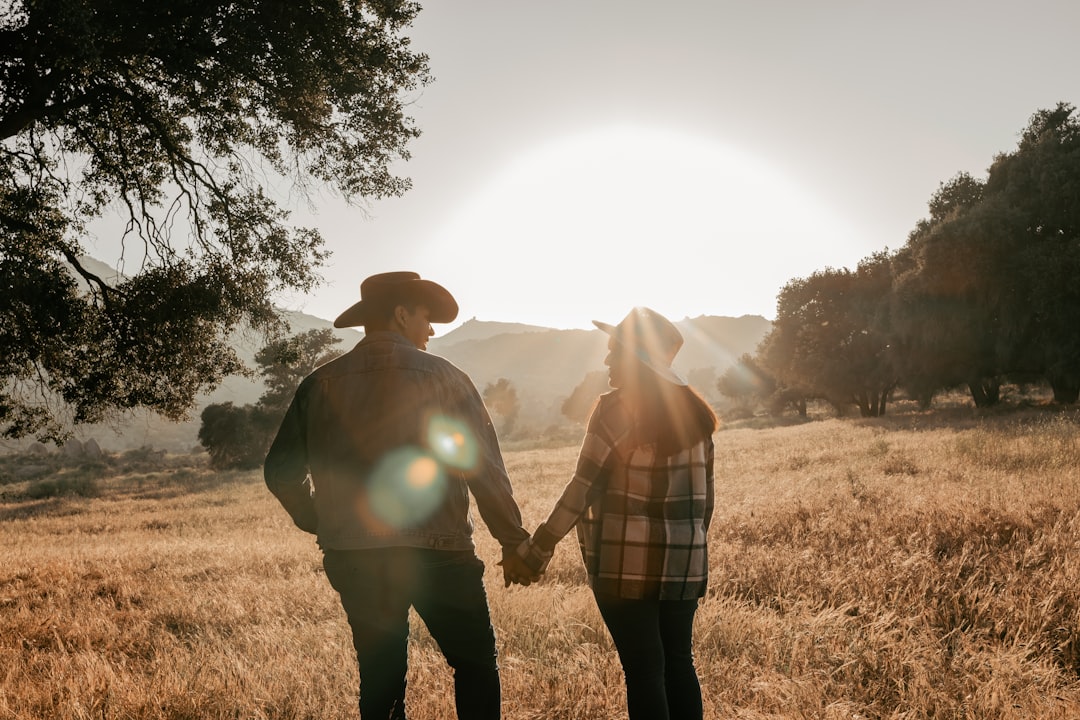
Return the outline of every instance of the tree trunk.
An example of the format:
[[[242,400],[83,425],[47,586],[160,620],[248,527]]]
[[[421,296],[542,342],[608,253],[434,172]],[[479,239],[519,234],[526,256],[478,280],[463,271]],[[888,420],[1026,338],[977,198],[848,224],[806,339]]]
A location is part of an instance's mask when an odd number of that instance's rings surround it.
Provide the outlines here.
[[[881,390],[865,391],[858,393],[854,399],[855,404],[859,407],[861,417],[880,417],[885,415],[887,400],[892,388],[888,387]]]
[[[995,378],[979,378],[968,383],[976,407],[981,408],[990,407],[997,404],[1000,398],[1000,382]]]
[[[854,398],[854,402],[859,409],[860,417],[866,418],[869,417],[874,417],[874,410],[872,406],[871,401],[867,393],[864,391],[856,394]]]
[[[1049,381],[1053,392],[1053,398],[1055,403],[1066,404],[1075,404],[1080,397],[1080,384],[1062,379],[1054,379]]]
[[[897,386],[899,382],[893,382],[881,390],[879,401],[879,416],[884,416],[886,413],[886,409],[887,403],[893,391]]]

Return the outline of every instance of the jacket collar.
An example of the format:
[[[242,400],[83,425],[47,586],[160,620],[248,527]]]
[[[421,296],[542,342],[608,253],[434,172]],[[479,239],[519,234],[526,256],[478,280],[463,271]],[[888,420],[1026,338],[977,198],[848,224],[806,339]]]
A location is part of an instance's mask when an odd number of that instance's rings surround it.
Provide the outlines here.
[[[375,331],[365,334],[358,344],[359,345],[375,342],[391,342],[396,344],[403,345],[416,349],[416,346],[407,338],[399,333],[392,331],[387,330],[383,331]]]

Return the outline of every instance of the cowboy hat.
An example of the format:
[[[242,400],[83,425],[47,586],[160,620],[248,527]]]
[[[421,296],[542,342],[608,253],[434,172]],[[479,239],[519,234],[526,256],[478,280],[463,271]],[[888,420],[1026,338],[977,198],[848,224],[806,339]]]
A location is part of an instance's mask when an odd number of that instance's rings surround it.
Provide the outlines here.
[[[684,386],[688,383],[671,368],[672,361],[683,344],[683,337],[677,328],[666,317],[647,307],[634,307],[617,326],[594,320],[593,323],[624,347],[632,351],[638,360],[664,380],[676,385]]]
[[[373,275],[362,281],[360,291],[361,299],[338,316],[334,322],[334,327],[341,328],[365,325],[390,306],[412,301],[427,307],[430,313],[429,320],[435,323],[450,323],[458,316],[458,304],[449,291],[433,281],[421,279],[418,273],[407,271],[398,271]]]

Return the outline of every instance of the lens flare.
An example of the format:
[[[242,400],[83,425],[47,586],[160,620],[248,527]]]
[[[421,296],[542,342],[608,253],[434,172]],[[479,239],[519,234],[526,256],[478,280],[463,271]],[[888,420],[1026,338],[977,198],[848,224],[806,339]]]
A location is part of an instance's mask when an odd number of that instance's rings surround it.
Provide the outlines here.
[[[437,462],[431,457],[422,456],[409,463],[406,472],[406,481],[411,488],[418,490],[428,488],[434,483],[438,476],[439,470]]]
[[[427,437],[428,447],[437,460],[454,469],[468,471],[476,468],[478,455],[478,443],[466,424],[453,418],[443,415],[436,415],[429,421]]]
[[[446,493],[447,483],[445,473],[437,460],[415,447],[403,447],[388,453],[380,462],[373,472],[368,492],[371,511],[384,523],[397,528],[413,527],[422,523],[440,506]]]

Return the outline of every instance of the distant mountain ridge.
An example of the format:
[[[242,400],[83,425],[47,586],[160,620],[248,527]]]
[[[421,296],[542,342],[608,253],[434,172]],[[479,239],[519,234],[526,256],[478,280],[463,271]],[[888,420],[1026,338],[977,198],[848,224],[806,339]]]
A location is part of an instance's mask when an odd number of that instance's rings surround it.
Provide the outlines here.
[[[609,336],[597,329],[554,329],[533,325],[479,320],[475,316],[444,335],[435,335],[429,343],[428,352],[441,355],[468,373],[480,390],[504,377],[515,386],[521,405],[521,424],[542,427],[564,421],[560,413],[561,403],[591,371],[602,371]],[[672,365],[707,397],[715,396],[715,379],[745,353],[752,353],[772,326],[766,318],[754,315],[731,317],[704,315],[675,322],[686,341]],[[241,405],[255,402],[263,393],[262,380],[235,376],[227,378],[218,389],[202,397],[189,422],[171,425],[159,419],[143,419],[117,427],[114,439],[102,438],[104,446],[138,447],[142,445],[187,449],[197,444],[200,411],[208,404],[230,402]],[[355,328],[336,329],[331,321],[299,312],[281,311],[293,335],[315,329],[331,329],[340,341],[338,349],[348,352],[364,335]],[[256,333],[236,332],[231,339],[239,356],[251,367],[263,339]],[[111,280],[119,275],[115,270],[91,258],[80,258],[85,268]]]
[[[445,335],[440,334],[438,326],[435,327],[436,334],[429,344],[429,349],[439,348],[463,342],[477,340],[485,340],[491,337],[502,334],[518,334],[532,332],[545,332],[552,329],[546,327],[517,323],[478,320],[475,316]]]
[[[442,355],[466,371],[481,389],[488,383],[504,377],[516,385],[519,393],[551,400],[569,395],[589,371],[603,370],[603,359],[607,351],[608,336],[600,330],[562,330],[510,325],[528,330],[501,332],[483,336],[484,324],[474,318],[441,338],[435,336],[429,344],[429,351]],[[752,353],[772,324],[761,316],[724,317],[720,316],[700,316],[676,321],[685,341],[672,366],[686,377],[696,370],[712,368],[719,376],[744,353]],[[699,388],[708,394],[713,388]]]

